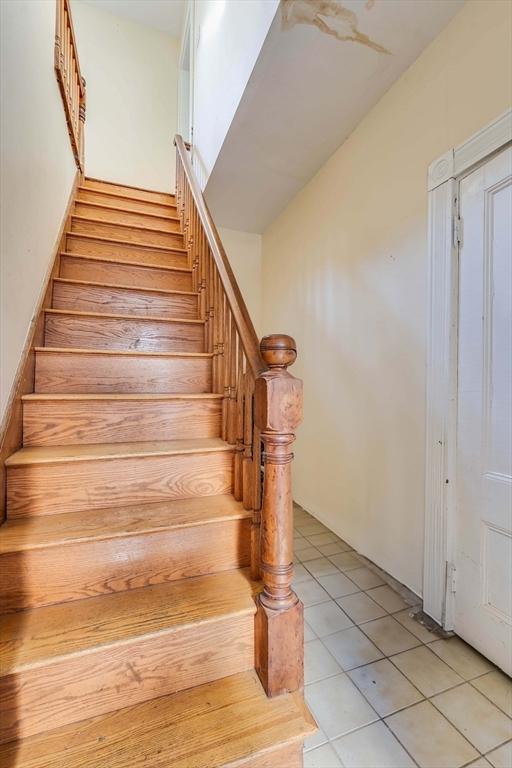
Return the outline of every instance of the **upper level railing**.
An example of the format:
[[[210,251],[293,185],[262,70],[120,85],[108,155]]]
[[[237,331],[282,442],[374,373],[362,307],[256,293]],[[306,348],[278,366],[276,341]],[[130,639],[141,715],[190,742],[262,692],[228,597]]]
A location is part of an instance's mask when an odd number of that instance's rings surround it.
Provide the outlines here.
[[[86,96],[85,81],[81,75],[78,54],[71,15],[70,0],[56,0],[55,65],[55,70],[63,102],[71,144],[76,163],[81,172],[84,173],[84,131]]]
[[[213,391],[223,395],[222,420],[222,437],[235,447],[234,472],[234,494],[253,515],[251,553],[252,574],[256,578],[262,575],[263,589],[259,596],[256,620],[256,669],[269,696],[303,687],[303,630],[302,605],[291,588],[293,568],[293,509],[291,485],[291,447],[302,416],[302,383],[286,370],[296,360],[296,345],[292,338],[283,334],[264,337],[260,343],[216,228],[194,174],[189,153],[181,136],[176,136],[176,197],[195,289],[199,294],[200,314],[205,323],[206,350],[212,354]]]

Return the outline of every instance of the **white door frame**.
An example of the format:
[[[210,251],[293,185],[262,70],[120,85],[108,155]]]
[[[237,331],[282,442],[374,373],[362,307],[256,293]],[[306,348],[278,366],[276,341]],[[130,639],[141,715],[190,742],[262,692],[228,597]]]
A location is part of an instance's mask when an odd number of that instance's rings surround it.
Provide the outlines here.
[[[508,110],[495,121],[480,131],[462,145],[452,149],[430,164],[428,172],[428,245],[429,267],[429,310],[427,340],[426,460],[424,573],[423,582],[423,610],[447,629],[453,629],[454,589],[454,530],[456,503],[457,375],[458,343],[458,266],[459,244],[461,238],[458,214],[458,192],[460,179],[512,141],[512,110]]]

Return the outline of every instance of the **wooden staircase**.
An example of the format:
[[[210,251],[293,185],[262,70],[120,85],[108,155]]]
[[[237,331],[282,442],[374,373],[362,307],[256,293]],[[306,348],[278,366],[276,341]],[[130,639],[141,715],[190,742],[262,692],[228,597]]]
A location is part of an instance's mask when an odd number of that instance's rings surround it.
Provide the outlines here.
[[[315,728],[302,699],[302,607],[291,589],[291,532],[290,445],[300,409],[300,383],[285,370],[296,354],[290,337],[269,337],[258,351],[251,323],[192,172],[182,140],[178,138],[178,197],[90,179],[81,180],[44,319],[44,345],[36,347],[33,392],[23,396],[23,446],[7,459],[7,520],[0,530],[0,761],[1,768],[211,768],[215,767],[294,768],[302,765],[302,742]],[[265,483],[261,493],[261,443],[265,448]]]

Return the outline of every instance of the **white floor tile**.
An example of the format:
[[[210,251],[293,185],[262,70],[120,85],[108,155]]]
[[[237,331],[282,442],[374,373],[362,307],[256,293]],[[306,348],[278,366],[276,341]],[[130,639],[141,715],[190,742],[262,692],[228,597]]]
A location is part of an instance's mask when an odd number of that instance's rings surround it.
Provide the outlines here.
[[[346,674],[337,676],[306,686],[305,691],[306,700],[319,724],[330,740],[377,720],[378,716]]]
[[[342,670],[334,658],[323,644],[321,640],[317,639],[309,642],[305,644],[304,670],[305,672],[305,683],[308,684],[342,673]]]
[[[384,723],[380,721],[367,726],[333,741],[332,745],[346,768],[415,768],[415,764],[407,753]]]
[[[337,604],[332,599],[331,601],[308,607],[304,611],[305,618],[317,636],[321,638],[347,628],[353,626],[353,623]]]
[[[482,753],[486,753],[512,738],[512,721],[500,710],[478,691],[467,683],[433,697],[431,701],[454,726]]]

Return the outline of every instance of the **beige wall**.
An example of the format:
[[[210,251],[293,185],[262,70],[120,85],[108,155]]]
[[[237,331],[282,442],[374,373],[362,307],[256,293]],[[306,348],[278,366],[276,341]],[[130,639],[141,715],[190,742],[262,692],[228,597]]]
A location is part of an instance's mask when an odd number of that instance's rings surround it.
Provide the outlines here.
[[[50,263],[76,171],[67,131],[64,113],[54,71],[55,0],[18,0],[14,2],[0,2],[1,34],[0,187],[0,408],[3,416],[32,318],[37,305],[44,278]]]
[[[425,365],[427,314],[427,168],[431,161],[490,122],[509,106],[511,95],[511,3],[492,0],[471,0],[368,114],[354,132],[263,234],[263,331],[284,331],[295,335],[300,352],[294,371],[305,380],[305,419],[299,433],[294,471],[295,499],[329,525],[349,543],[420,594],[422,589],[423,536],[424,517]]]
[[[247,307],[257,333],[261,336],[262,284],[262,235],[233,230],[226,228],[219,228],[219,233]]]
[[[175,168],[173,140],[177,122],[177,78],[179,41],[161,32],[114,15],[80,0],[73,0],[72,9],[82,74],[87,81],[87,111],[85,145],[86,173],[93,177],[121,182],[130,185],[174,192]]]

